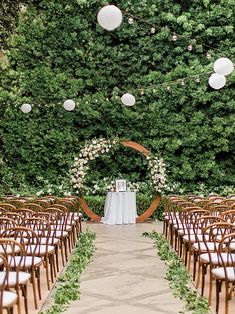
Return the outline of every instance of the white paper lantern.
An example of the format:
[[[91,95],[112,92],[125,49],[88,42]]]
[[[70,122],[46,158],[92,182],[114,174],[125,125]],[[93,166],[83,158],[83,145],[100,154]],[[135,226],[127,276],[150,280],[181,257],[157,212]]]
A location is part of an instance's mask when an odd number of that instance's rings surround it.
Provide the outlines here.
[[[99,25],[103,28],[109,31],[111,31],[119,27],[122,22],[123,17],[120,9],[114,5],[107,5],[100,9],[100,10],[98,13],[97,18]]]
[[[210,76],[209,81],[209,85],[213,88],[218,90],[219,89],[220,89],[225,86],[226,82],[226,77],[223,75],[216,73],[214,73]]]
[[[133,106],[135,103],[135,98],[132,94],[128,93],[124,94],[121,98],[122,103],[127,106]]]
[[[23,104],[20,108],[23,113],[29,113],[32,109],[31,105],[29,104]]]
[[[233,62],[230,59],[226,58],[220,58],[216,60],[214,64],[214,71],[219,74],[227,76],[226,75],[232,74],[231,73],[233,72],[234,68]]]
[[[70,111],[74,110],[74,109],[76,105],[74,101],[70,99],[67,99],[64,103],[63,105],[64,109],[68,110],[66,111]]]

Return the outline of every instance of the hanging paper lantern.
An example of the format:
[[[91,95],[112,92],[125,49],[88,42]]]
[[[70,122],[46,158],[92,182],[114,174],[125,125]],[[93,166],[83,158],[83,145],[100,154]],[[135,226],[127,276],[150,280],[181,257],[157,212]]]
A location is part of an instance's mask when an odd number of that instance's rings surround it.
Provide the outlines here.
[[[75,106],[75,102],[73,100],[69,99],[68,99],[64,102],[63,106],[65,110],[70,111],[74,110]]]
[[[213,88],[218,90],[219,89],[220,89],[225,86],[226,82],[226,77],[223,75],[216,73],[214,73],[210,76],[209,81],[209,85]]]
[[[100,9],[100,10],[98,13],[97,18],[99,25],[103,28],[109,31],[111,31],[115,29],[121,25],[123,17],[120,9],[114,5],[107,5]]]
[[[226,75],[232,74],[231,73],[233,72],[234,68],[233,62],[230,59],[226,58],[220,58],[216,60],[214,64],[214,71],[219,74],[227,76]]]
[[[121,98],[122,103],[127,106],[133,106],[135,103],[135,98],[132,94],[128,93],[124,94]]]
[[[23,104],[20,108],[23,113],[29,113],[32,109],[31,105],[29,104]]]

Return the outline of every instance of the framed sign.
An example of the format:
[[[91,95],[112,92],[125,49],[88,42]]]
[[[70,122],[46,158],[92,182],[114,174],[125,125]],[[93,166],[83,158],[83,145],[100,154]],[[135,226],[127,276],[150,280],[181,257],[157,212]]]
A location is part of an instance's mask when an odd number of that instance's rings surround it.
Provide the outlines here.
[[[126,180],[116,180],[116,192],[126,192],[127,190],[127,185]]]

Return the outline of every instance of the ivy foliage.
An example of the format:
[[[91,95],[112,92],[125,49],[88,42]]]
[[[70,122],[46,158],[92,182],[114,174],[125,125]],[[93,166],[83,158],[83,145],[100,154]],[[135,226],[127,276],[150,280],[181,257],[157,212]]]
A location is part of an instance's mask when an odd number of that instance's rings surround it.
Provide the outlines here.
[[[80,296],[80,290],[79,292],[80,285],[79,283],[81,274],[89,263],[90,262],[95,249],[94,242],[96,236],[95,233],[87,229],[85,232],[81,234],[79,241],[76,246],[69,260],[69,262],[64,272],[60,276],[57,281],[55,288],[54,299],[54,303],[43,311],[40,311],[41,314],[58,314],[64,312],[70,301],[77,300]]]
[[[235,13],[233,0],[191,0],[187,1],[157,0],[120,0],[117,4],[120,8],[153,24],[157,31],[152,35],[149,25],[134,18],[133,24],[128,24],[128,14],[124,15],[123,23],[116,31],[108,32],[101,28],[96,21],[97,12],[107,1],[85,0],[41,0],[27,5],[27,10],[21,13],[18,26],[11,38],[6,62],[0,68],[1,83],[0,88],[0,180],[6,193],[13,187],[21,189],[27,186],[39,186],[43,183],[37,178],[44,178],[58,185],[66,176],[74,158],[87,140],[101,136],[109,138],[117,136],[138,142],[164,158],[168,167],[168,177],[171,182],[179,182],[184,186],[195,186],[200,182],[208,186],[235,185],[235,153],[235,103],[234,74],[229,76],[227,86],[220,91],[213,90],[207,85],[209,73],[200,76],[200,83],[196,82],[193,75],[212,71],[213,62],[220,56],[234,57],[235,53],[234,43],[235,39],[234,27]],[[142,156],[128,148],[114,155],[103,157],[103,162],[95,162],[90,174],[99,173],[103,176],[108,175],[136,176],[137,181],[145,180],[146,172]],[[126,108],[119,99],[126,91],[131,91],[136,97],[136,106]],[[77,106],[73,112],[68,112],[63,109],[63,101],[69,98],[76,100]],[[34,107],[29,114],[24,114],[18,109],[22,103],[30,103]],[[188,77],[184,86],[179,83],[170,84],[170,90],[162,83]],[[177,41],[172,41],[173,32],[179,34]],[[205,57],[210,49],[211,59]],[[192,52],[187,49],[190,43],[193,48]],[[153,88],[147,87],[157,84],[163,84]]]
[[[154,246],[157,248],[159,257],[166,263],[167,269],[165,277],[169,282],[170,287],[173,289],[173,294],[186,302],[186,310],[187,310],[194,314],[204,314],[209,313],[208,302],[205,297],[201,297],[193,286],[191,282],[190,277],[185,266],[183,266],[180,259],[176,254],[170,247],[168,241],[161,235],[154,231],[150,233],[144,233],[142,235],[150,238],[154,240]]]

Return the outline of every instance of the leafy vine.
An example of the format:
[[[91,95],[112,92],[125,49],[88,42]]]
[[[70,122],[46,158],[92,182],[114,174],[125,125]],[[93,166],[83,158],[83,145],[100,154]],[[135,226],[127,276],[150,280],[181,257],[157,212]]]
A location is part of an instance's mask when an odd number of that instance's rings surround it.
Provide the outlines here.
[[[69,302],[79,299],[80,293],[79,289],[80,285],[79,282],[80,276],[83,271],[90,261],[92,256],[95,249],[94,245],[95,233],[88,230],[81,234],[80,239],[71,256],[68,265],[65,270],[60,276],[57,281],[56,287],[56,291],[54,297],[54,304],[52,305],[44,311],[40,312],[40,314],[57,314],[61,313],[66,309]]]
[[[182,264],[180,258],[176,254],[170,247],[168,241],[161,235],[154,231],[150,233],[146,232],[142,235],[150,238],[154,240],[154,246],[158,249],[158,254],[162,260],[166,262],[167,268],[165,277],[169,282],[170,287],[174,290],[174,295],[182,299],[186,302],[186,310],[192,311],[193,314],[204,314],[209,313],[208,304],[207,299],[204,298],[198,295],[197,291],[191,286],[191,282],[190,277],[186,268]]]

